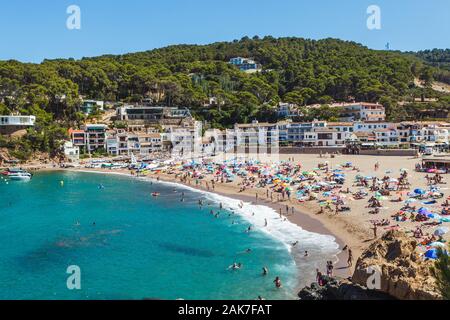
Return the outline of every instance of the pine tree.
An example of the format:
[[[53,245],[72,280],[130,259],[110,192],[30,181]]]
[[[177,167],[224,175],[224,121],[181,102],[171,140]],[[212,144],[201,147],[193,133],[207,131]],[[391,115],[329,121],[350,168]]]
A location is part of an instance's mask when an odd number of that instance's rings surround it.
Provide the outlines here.
[[[438,254],[439,258],[435,263],[435,265],[432,269],[433,274],[436,279],[437,285],[444,299],[450,300],[450,259],[448,254],[444,250],[440,249]]]

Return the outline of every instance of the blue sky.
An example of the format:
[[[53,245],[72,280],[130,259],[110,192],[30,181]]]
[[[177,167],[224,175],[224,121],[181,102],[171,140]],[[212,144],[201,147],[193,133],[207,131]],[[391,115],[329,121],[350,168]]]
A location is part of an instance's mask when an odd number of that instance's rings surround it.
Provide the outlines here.
[[[450,48],[450,0],[246,0],[157,0],[41,0],[37,1],[21,0],[8,1],[1,0],[0,15],[0,60],[13,59],[28,62],[39,62],[46,58],[77,58],[107,54],[117,54],[147,50],[172,44],[188,43],[203,44],[219,41],[230,41],[247,35],[251,37],[255,35],[290,36],[318,39],[332,37],[355,41],[375,49],[383,49],[388,41],[393,50],[416,50],[432,48]],[[73,4],[81,7],[81,30],[66,29],[67,7]],[[374,4],[381,8],[381,30],[367,30],[367,7]]]

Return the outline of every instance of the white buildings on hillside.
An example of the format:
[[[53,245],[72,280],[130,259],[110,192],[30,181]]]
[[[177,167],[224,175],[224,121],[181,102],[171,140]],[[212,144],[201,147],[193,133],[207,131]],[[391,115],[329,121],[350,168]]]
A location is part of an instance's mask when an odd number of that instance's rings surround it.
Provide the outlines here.
[[[71,162],[78,162],[80,158],[80,149],[78,146],[74,146],[73,142],[71,141],[66,141],[63,146],[63,151],[66,158]]]
[[[26,129],[34,126],[36,121],[36,117],[31,115],[27,116],[19,115],[13,115],[5,116],[7,115],[1,116],[0,114],[0,134],[9,135],[13,134],[18,131]]]
[[[117,108],[117,112],[116,116],[117,120],[133,122],[138,123],[157,123],[165,119],[169,120],[171,119],[173,120],[187,118],[192,118],[189,109],[185,108],[168,107],[158,106],[143,106],[127,105],[122,107]]]
[[[365,122],[381,122],[386,120],[386,115],[384,106],[380,104],[376,103],[358,102],[352,103],[336,103],[328,104],[329,107],[334,108],[340,108],[340,113],[339,120],[345,122],[352,122],[356,121]],[[319,108],[323,105],[316,104],[307,106],[304,108]]]
[[[381,121],[385,121],[386,118],[385,109],[381,104],[368,103],[362,102],[363,103],[342,104],[341,108],[343,109],[340,118],[343,121],[349,122],[356,121],[365,121],[369,122],[376,121],[380,122]]]
[[[249,73],[261,71],[262,68],[260,64],[258,64],[255,60],[248,58],[239,57],[235,57],[230,59],[229,63],[236,66],[242,71],[248,72]]]
[[[272,154],[278,152],[279,145],[288,145],[310,147],[342,147],[351,142],[358,142],[366,146],[395,148],[404,146],[430,144],[449,145],[450,124],[442,122],[413,122],[391,123],[386,121],[383,105],[368,103],[353,103],[349,104],[335,104],[331,107],[341,107],[342,122],[331,122],[315,120],[310,122],[294,122],[290,119],[274,123],[253,121],[247,124],[236,124],[233,128],[225,130],[211,129],[203,133],[202,123],[193,119],[188,109],[148,106],[126,106],[118,108],[116,120],[126,122],[122,129],[109,130],[105,124],[87,124],[80,130],[69,130],[73,147],[78,147],[86,153],[101,151],[113,155],[135,155],[146,156],[156,152],[169,151],[176,157],[207,156],[219,153],[263,153]],[[292,110],[289,104],[279,104],[279,112],[289,116]]]
[[[279,134],[278,125],[275,123],[259,123],[258,121],[254,121],[249,124],[236,124],[234,128],[235,145],[238,153],[257,153],[262,154],[275,153],[279,146]]]
[[[106,151],[106,133],[108,126],[104,124],[86,124],[79,130],[69,129],[69,135],[74,146],[78,147],[87,153],[91,153],[100,150]]]
[[[104,109],[104,101],[90,100],[83,100],[80,107],[80,111],[86,115],[90,115],[91,114],[95,111],[100,110],[98,111],[103,111]]]

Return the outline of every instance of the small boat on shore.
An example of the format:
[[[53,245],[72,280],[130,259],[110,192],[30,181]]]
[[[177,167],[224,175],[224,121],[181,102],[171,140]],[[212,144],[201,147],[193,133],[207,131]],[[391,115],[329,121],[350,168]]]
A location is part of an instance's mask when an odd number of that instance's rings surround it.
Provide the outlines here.
[[[16,181],[28,181],[32,179],[32,174],[22,169],[12,168],[10,168],[0,174],[11,180]]]

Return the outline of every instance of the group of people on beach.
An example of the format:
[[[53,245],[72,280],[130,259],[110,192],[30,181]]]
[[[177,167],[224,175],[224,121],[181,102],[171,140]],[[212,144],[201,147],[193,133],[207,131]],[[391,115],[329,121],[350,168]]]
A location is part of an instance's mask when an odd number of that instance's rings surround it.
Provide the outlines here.
[[[424,231],[424,227],[432,227],[448,221],[434,218],[434,213],[429,211],[424,214],[419,210],[428,205],[436,205],[438,199],[444,197],[439,186],[446,183],[441,173],[427,174],[425,178],[428,191],[412,190],[408,170],[401,168],[399,175],[393,175],[394,170],[387,170],[380,173],[382,165],[377,160],[373,165],[373,173],[365,176],[361,169],[350,162],[332,166],[327,162],[318,163],[316,168],[308,171],[304,169],[302,164],[294,162],[294,158],[276,163],[263,163],[251,160],[214,162],[210,160],[192,163],[187,162],[171,166],[163,174],[174,175],[181,183],[192,185],[194,181],[197,188],[214,191],[219,184],[225,187],[229,185],[235,186],[244,197],[248,197],[249,193],[254,195],[253,204],[266,204],[276,208],[281,221],[286,221],[297,213],[296,205],[301,205],[307,202],[319,205],[318,214],[340,215],[353,214],[351,202],[367,201],[367,230],[371,230],[374,239],[378,238],[380,229],[382,231],[401,228],[400,223],[406,221],[422,224],[409,232],[413,237],[419,239],[421,244],[428,245],[436,241],[443,241],[442,237],[437,237]],[[387,210],[386,201],[405,204],[401,209],[388,216],[382,214]],[[446,199],[439,213],[441,218],[450,215],[450,202]],[[353,251],[348,249],[347,268],[353,268]],[[333,263],[328,261],[326,267],[327,276],[333,274]],[[260,227],[269,228],[270,221],[264,217],[264,222]],[[219,212],[210,211],[217,219],[223,209],[222,203]],[[249,233],[254,229],[252,225],[246,228],[245,232]],[[355,177],[349,184],[348,177],[351,173]],[[238,270],[242,267],[237,264],[231,269]],[[422,208],[411,204],[422,202]],[[243,202],[239,202],[238,208],[243,209]],[[299,242],[293,242],[291,247],[296,247]],[[308,251],[303,256],[308,257]]]

